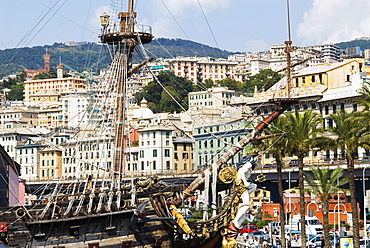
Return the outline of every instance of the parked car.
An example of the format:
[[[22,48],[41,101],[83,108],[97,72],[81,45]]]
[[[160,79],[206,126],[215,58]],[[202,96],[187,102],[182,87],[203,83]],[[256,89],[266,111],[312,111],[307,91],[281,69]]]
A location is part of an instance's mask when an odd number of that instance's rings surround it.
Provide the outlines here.
[[[269,241],[269,237],[265,232],[261,231],[252,231],[254,232],[250,232],[248,235],[248,237],[252,237],[254,239],[258,238],[258,240],[265,240]]]
[[[257,226],[255,225],[254,225],[247,224],[243,225],[243,227],[240,231],[240,233],[250,233],[254,231],[258,231]]]
[[[361,239],[360,242],[360,248],[369,248],[370,246],[370,240],[366,240],[367,241],[365,246],[365,240],[363,239]]]
[[[339,238],[338,234],[331,232],[329,233],[330,237],[330,246],[332,247],[336,247],[338,246],[340,242],[340,238]],[[324,238],[324,234],[319,234],[315,236],[311,239],[311,242],[316,244],[316,247],[322,247],[322,241]]]

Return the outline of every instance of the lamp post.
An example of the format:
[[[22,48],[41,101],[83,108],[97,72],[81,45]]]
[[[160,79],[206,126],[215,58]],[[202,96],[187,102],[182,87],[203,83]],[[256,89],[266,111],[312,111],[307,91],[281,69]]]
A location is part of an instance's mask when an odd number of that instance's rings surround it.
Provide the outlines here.
[[[292,212],[292,207],[291,209],[292,205],[291,207],[292,203],[294,206],[294,210],[298,209],[296,207],[296,203],[292,202],[288,202],[284,205],[286,205],[286,213],[288,212],[288,208],[287,207],[289,203],[289,237],[291,237],[291,230],[292,226],[291,224],[292,216],[291,218]],[[285,232],[285,230],[281,230],[281,233]]]
[[[347,210],[345,205],[342,203],[337,203],[334,207],[334,244],[336,244],[336,237],[335,233],[336,235],[335,229],[336,231],[335,224],[335,212],[337,206],[338,208],[338,221],[339,237],[340,235],[340,208],[341,204],[343,206],[345,211],[344,214],[347,214]]]
[[[317,203],[315,202],[310,202],[309,204],[308,202],[306,209],[307,207],[307,212],[306,210],[308,216],[309,209],[309,207],[311,204],[315,204],[316,206],[316,212],[319,212],[319,207]]]
[[[370,166],[368,165],[363,168],[363,172],[362,176],[363,175],[362,179],[363,185],[363,196],[364,212],[364,236],[365,244],[367,244],[367,239],[366,222],[367,222],[366,217],[366,194],[365,177],[365,173],[366,169]]]

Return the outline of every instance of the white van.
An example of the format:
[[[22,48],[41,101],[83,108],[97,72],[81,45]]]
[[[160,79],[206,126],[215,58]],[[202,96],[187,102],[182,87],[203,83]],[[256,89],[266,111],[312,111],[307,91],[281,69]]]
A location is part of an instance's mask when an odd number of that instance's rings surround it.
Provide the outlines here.
[[[313,217],[307,216],[305,216],[306,226],[306,233],[308,234],[317,235],[323,233],[323,227],[316,216],[311,216]],[[292,219],[290,225],[289,223],[288,228],[292,231],[299,231],[301,228],[300,215],[294,215]]]

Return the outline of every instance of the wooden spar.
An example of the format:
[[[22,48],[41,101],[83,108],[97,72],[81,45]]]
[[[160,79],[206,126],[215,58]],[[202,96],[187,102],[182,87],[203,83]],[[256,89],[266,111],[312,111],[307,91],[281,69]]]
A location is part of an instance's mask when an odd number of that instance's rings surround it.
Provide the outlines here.
[[[153,60],[153,58],[148,58],[148,59],[142,62],[134,67],[128,71],[127,75],[127,79],[128,78],[133,74],[136,72],[147,63]]]
[[[242,139],[235,145],[234,145],[215,162],[206,169],[207,170],[212,171],[212,167],[216,164],[216,167],[219,168],[224,164],[225,164],[240,151],[248,144],[252,141],[256,139],[258,135],[262,132],[262,130],[275,120],[277,118],[287,109],[293,104],[298,102],[298,99],[286,98],[280,99],[271,99],[270,102],[279,104],[275,110],[271,114],[265,118],[247,135]],[[185,199],[189,196],[204,182],[204,178],[205,174],[203,173],[199,177],[194,180],[183,192],[183,199],[175,199],[174,202],[177,205],[181,203]]]
[[[309,57],[301,61],[291,64],[290,68],[291,67],[293,67],[300,64],[304,63],[309,60],[315,57]],[[276,74],[279,73],[288,69],[288,67],[284,67],[284,68],[273,72]]]

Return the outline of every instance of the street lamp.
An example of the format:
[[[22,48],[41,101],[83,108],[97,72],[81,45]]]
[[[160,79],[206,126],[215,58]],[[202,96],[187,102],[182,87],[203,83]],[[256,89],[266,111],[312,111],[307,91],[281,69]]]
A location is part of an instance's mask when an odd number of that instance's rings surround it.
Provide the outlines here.
[[[287,215],[288,209],[287,207],[289,203],[289,233],[291,233],[291,229],[292,225],[291,227],[292,211],[292,207],[291,209],[292,205],[291,207],[292,203],[294,206],[294,212],[297,208],[296,207],[296,203],[292,202],[288,202],[284,205],[286,205],[286,211],[285,211]],[[282,233],[284,231],[285,233],[285,230],[281,230]],[[288,219],[288,217],[285,218]]]
[[[367,239],[366,222],[367,222],[366,217],[366,195],[365,178],[365,173],[366,169],[370,166],[368,165],[363,168],[363,176],[362,180],[363,184],[363,196],[364,212],[364,236],[365,244],[367,244]]]
[[[340,208],[341,204],[343,206],[345,211],[345,212],[343,213],[347,215],[347,211],[346,206],[342,203],[337,203],[334,207],[334,243],[336,243],[336,233],[335,229],[336,231],[335,222],[335,211],[337,206],[338,208],[338,223],[339,237],[340,235]]]
[[[310,202],[309,204],[308,202],[306,209],[307,207],[307,212],[306,210],[308,216],[309,209],[309,207],[311,204],[315,204],[316,206],[316,212],[319,212],[319,207],[317,203],[315,202]]]

